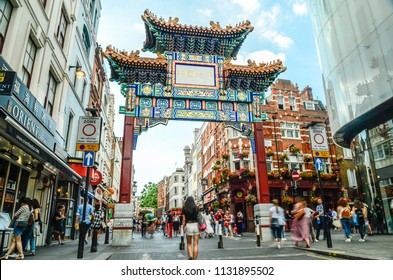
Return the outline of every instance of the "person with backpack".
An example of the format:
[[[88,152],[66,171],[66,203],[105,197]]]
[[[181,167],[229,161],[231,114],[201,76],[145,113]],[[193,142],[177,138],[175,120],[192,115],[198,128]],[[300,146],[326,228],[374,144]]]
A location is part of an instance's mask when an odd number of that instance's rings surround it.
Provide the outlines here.
[[[354,202],[354,205],[351,212],[353,216],[356,215],[357,217],[357,222],[356,226],[359,232],[361,239],[360,237],[359,242],[365,242],[365,223],[367,219],[367,210],[363,203],[359,200],[357,198]]]

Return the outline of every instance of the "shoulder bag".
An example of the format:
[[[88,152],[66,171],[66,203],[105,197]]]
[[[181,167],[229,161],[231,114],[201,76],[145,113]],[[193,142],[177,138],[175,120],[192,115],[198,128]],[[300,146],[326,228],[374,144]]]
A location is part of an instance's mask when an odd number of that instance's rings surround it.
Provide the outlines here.
[[[205,230],[206,230],[206,223],[205,219],[201,213],[199,213],[197,218],[199,231],[202,232]]]
[[[303,207],[302,209],[301,209],[294,214],[294,217],[299,220],[300,219],[305,215],[305,212]]]

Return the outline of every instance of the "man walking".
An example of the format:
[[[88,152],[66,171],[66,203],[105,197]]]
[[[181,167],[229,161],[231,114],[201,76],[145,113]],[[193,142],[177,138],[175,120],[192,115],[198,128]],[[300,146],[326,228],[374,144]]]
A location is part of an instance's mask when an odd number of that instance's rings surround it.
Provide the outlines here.
[[[88,232],[91,225],[90,215],[91,215],[94,213],[92,205],[89,203],[86,204],[86,213],[84,218],[85,224],[84,228],[82,228],[82,222],[83,208],[83,203],[81,203],[78,208],[77,210],[75,223],[80,223],[79,224],[79,229],[80,233],[83,232],[85,232],[85,239],[84,241],[87,246],[88,242],[87,240],[88,234]],[[76,229],[78,225],[76,224]]]
[[[326,240],[326,233],[324,221],[324,207],[322,204],[322,199],[318,199],[317,201],[318,205],[317,204],[315,213],[316,225],[316,240],[314,241],[319,242],[320,230],[323,229],[323,239]]]

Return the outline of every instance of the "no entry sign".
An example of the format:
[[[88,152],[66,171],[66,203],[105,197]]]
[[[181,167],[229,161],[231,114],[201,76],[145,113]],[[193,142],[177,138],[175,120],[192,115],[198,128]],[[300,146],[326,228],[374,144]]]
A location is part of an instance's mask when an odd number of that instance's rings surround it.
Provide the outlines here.
[[[81,116],[79,119],[78,133],[77,138],[76,149],[79,151],[98,151],[99,149],[101,129],[102,119],[99,117],[87,117]]]
[[[300,173],[298,171],[294,170],[293,172],[292,170],[292,178],[294,181],[298,181],[300,177]]]

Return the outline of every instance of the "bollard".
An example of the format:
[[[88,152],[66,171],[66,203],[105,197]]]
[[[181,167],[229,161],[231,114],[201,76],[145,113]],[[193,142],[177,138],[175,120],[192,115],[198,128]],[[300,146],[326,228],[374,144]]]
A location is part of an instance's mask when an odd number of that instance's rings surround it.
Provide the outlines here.
[[[105,228],[105,244],[109,244],[109,227],[108,224]]]
[[[97,229],[95,228],[93,228],[92,241],[91,249],[90,252],[97,252]]]
[[[256,243],[257,247],[260,247],[261,245],[260,230],[258,216],[256,216],[255,221],[255,225],[256,239],[257,237]]]
[[[219,238],[218,247],[219,249],[223,249],[224,248],[223,246],[222,231],[222,224],[218,223],[218,230]]]
[[[185,250],[184,235],[183,225],[181,225],[180,229],[181,241],[179,245],[179,250]]]

